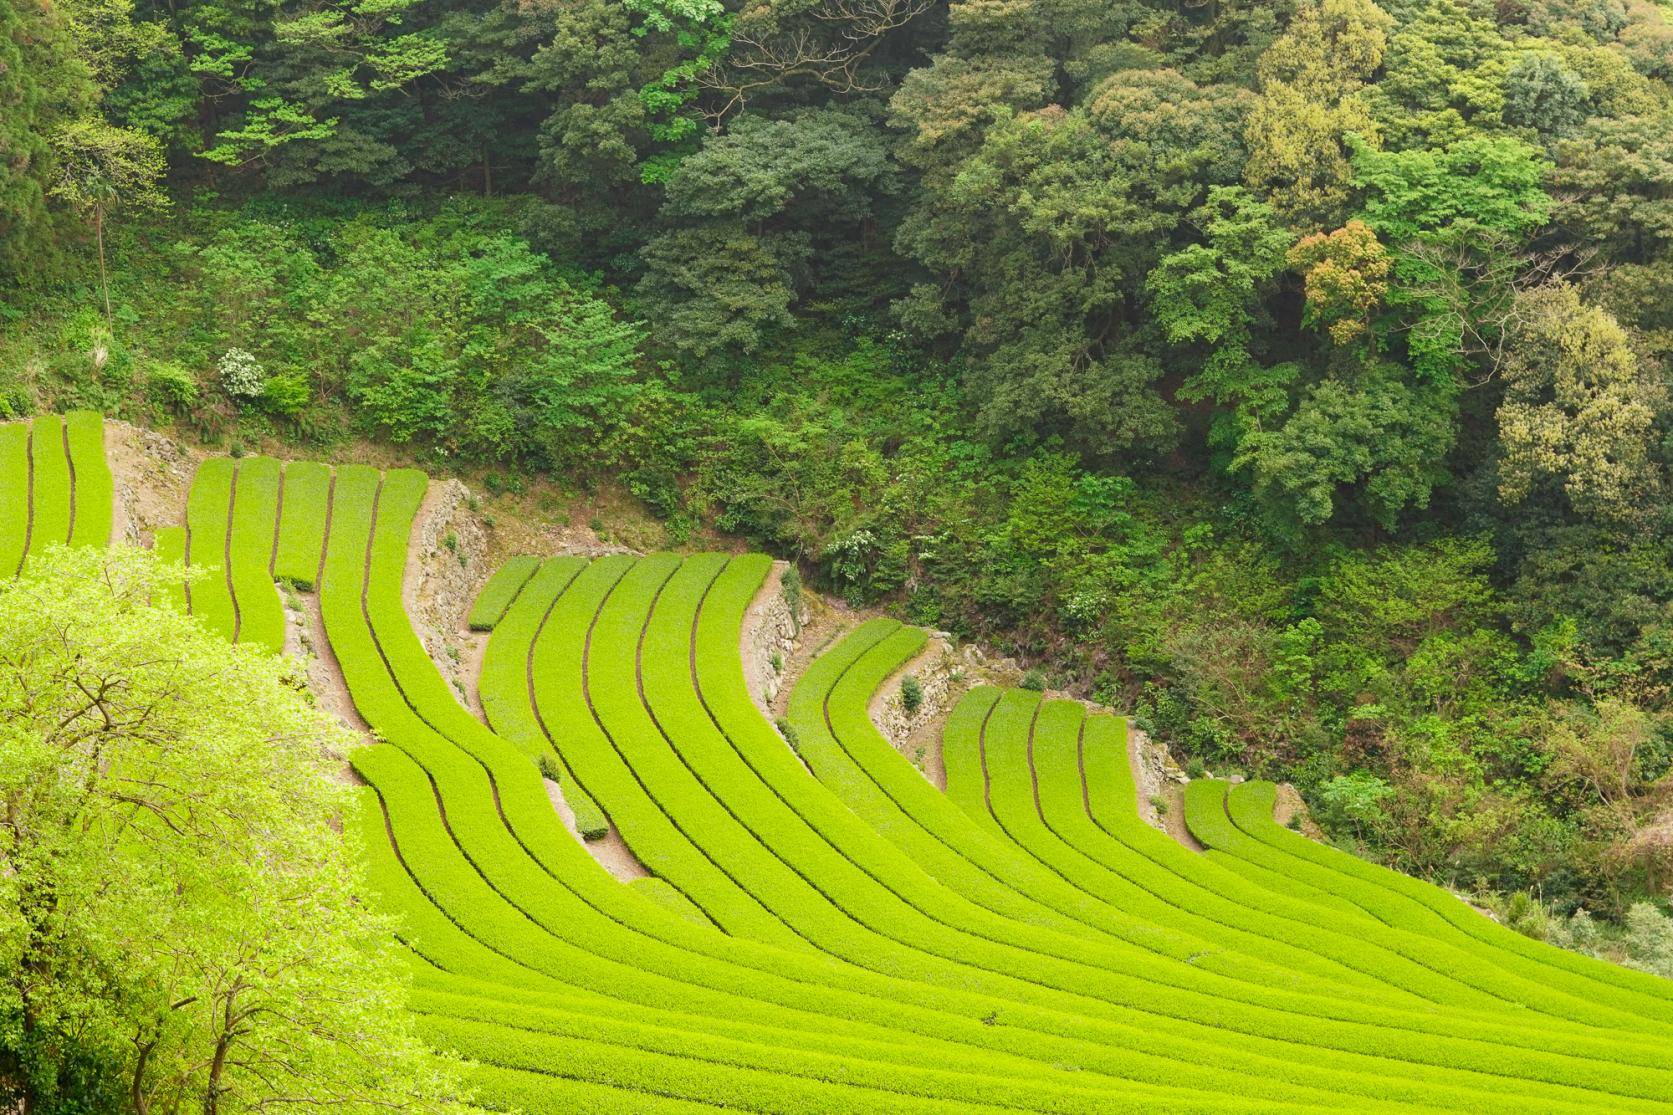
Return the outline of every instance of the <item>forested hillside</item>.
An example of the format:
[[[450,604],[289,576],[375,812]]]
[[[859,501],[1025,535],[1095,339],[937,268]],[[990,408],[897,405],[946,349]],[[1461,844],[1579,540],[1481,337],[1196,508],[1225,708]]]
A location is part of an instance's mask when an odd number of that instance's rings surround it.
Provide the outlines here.
[[[811,585],[1018,656],[1044,684],[1128,709],[1191,770],[1292,780],[1340,845],[1495,902],[1521,929],[1668,974],[1673,956],[1664,908],[1673,876],[1673,300],[1673,9],[1642,0],[624,0],[0,0],[0,419],[83,408],[167,430],[221,452],[347,460],[367,442],[498,489],[620,489],[658,519],[670,548],[728,537],[795,561]]]

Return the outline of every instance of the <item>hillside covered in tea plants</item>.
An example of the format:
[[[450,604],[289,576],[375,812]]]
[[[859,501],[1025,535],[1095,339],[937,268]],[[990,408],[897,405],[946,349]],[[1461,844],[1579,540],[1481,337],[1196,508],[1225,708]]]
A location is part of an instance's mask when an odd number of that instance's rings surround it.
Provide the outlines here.
[[[147,524],[136,493],[147,467],[124,452],[112,470],[96,413],[4,424],[3,490],[23,494],[0,535],[19,568],[0,590],[0,662],[7,668],[6,843],[19,1097],[30,1110],[123,1103],[137,1110],[306,1108],[360,1111],[1154,1111],[1663,1111],[1673,1107],[1673,982],[1530,940],[1441,889],[1357,859],[1278,824],[1272,783],[1192,778],[1182,794],[1183,842],[1140,818],[1142,743],[1119,715],[1031,688],[978,684],[919,628],[806,604],[787,569],[758,553],[567,553],[476,570],[481,589],[452,637],[484,640],[475,675],[455,689],[413,624],[436,572],[476,560],[458,541],[431,551],[420,541],[443,506],[418,470],[207,456],[195,462],[179,525]],[[879,729],[877,702],[922,705],[930,692],[943,710],[933,771]],[[746,651],[764,623],[795,666],[781,718],[749,684]]]
[[[185,605],[168,639],[236,638],[261,685],[310,694],[337,729],[380,731],[328,629],[325,568],[342,469],[428,476],[429,512],[414,515],[402,607],[440,683],[484,730],[548,766],[563,821],[634,894],[735,935],[645,843],[688,844],[724,878],[859,910],[814,867],[731,862],[730,821],[679,815],[686,790],[629,779],[675,832],[626,831],[600,772],[566,751],[539,695],[514,685],[518,631],[531,680],[542,619],[523,610],[535,586],[564,611],[549,559],[761,554],[762,580],[811,611],[738,626],[745,683],[776,738],[812,749],[792,711],[819,652],[872,620],[927,632],[938,671],[885,672],[857,705],[954,815],[1069,887],[1141,916],[1096,864],[1096,832],[1052,815],[1043,754],[1021,747],[1035,814],[988,776],[1017,757],[959,743],[970,719],[1023,717],[1069,718],[1061,700],[1123,717],[1134,742],[1136,817],[1192,857],[1326,894],[1306,869],[1257,863],[1270,783],[1287,856],[1327,850],[1462,897],[1521,938],[1659,977],[1673,976],[1673,401],[1666,291],[1673,276],[1673,12],[1659,0],[285,0],[0,0],[0,454],[5,455],[0,576],[24,573],[46,544],[113,537],[150,554],[116,579]],[[204,1107],[185,1084],[226,1057],[187,1058],[156,1094],[82,1101],[105,1065],[158,1067],[161,1046],[87,1006],[118,1001],[123,932],[66,922],[51,964],[21,945],[58,901],[15,862],[0,868],[0,969],[43,977],[87,943],[81,989],[43,1002],[21,977],[0,1006],[0,1085],[39,1111]],[[225,699],[170,723],[249,742],[261,727]],[[689,776],[757,842],[799,830],[753,818],[693,760]],[[816,937],[795,939],[845,963],[894,964],[888,949]],[[801,765],[874,834],[901,831],[835,787],[806,750]],[[971,854],[938,838],[899,853],[943,888],[942,854]],[[303,828],[348,806],[298,791],[280,802]],[[380,635],[372,639],[405,707],[437,734]],[[910,945],[963,965],[969,954],[924,923]],[[86,463],[102,416],[112,489]],[[412,1031],[413,1072],[449,1075]],[[228,767],[227,789],[258,790],[256,769]],[[20,667],[16,707],[47,708]],[[176,585],[169,561],[223,572]],[[1235,779],[1220,813],[1201,788]],[[87,819],[59,801],[66,834]]]

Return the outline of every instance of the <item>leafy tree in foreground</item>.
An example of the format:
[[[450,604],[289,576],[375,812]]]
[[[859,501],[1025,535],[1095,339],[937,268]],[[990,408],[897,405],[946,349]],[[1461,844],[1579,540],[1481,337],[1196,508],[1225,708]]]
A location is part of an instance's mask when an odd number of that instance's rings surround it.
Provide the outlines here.
[[[23,577],[0,587],[0,1106],[25,1111],[241,1112],[274,1109],[338,1112],[455,1111],[456,1069],[421,1046],[403,1007],[403,985],[390,924],[359,901],[360,869],[335,827],[352,818],[358,798],[334,773],[353,738],[311,703],[291,664],[250,647],[226,645],[180,612],[150,604],[181,571],[159,564],[146,550],[57,549],[33,559]]]

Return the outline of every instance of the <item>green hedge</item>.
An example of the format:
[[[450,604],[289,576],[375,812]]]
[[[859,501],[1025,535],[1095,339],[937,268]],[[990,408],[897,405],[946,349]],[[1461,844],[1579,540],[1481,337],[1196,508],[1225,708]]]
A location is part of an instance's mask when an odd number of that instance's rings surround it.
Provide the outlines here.
[[[1441,888],[1319,844],[1277,825],[1273,819],[1275,788],[1270,782],[1252,782],[1233,787],[1226,802],[1234,825],[1286,857],[1286,864],[1306,864],[1297,870],[1324,883],[1347,877],[1351,884],[1336,883],[1343,893],[1387,922],[1420,925],[1437,940],[1453,943],[1472,957],[1485,958],[1537,989],[1548,989],[1564,998],[1549,1000],[1551,1009],[1584,1010],[1583,1020],[1630,1030],[1644,1017],[1673,1027],[1673,983],[1534,941],[1476,913],[1459,898]],[[1541,1000],[1529,994],[1522,999],[1531,1005]]]
[[[270,457],[243,458],[237,465],[228,552],[230,557],[229,571],[239,616],[237,640],[262,645],[275,652],[283,650],[285,622],[283,605],[270,573],[278,519],[281,463]]]
[[[331,502],[332,473],[328,466],[312,462],[289,462],[284,466],[277,543],[272,560],[271,574],[275,579],[288,582],[305,591],[313,591],[321,560]]]
[[[72,484],[62,419],[54,414],[34,418],[31,426],[30,455],[32,470],[32,508],[29,553],[37,553],[54,543],[63,544],[69,541],[72,525]]]
[[[537,764],[556,764],[561,791],[575,818],[577,829],[586,840],[600,839],[609,833],[609,820],[564,765],[535,710],[531,696],[533,644],[553,606],[587,564],[586,559],[577,557],[555,557],[544,562],[518,595],[499,622],[485,649],[479,682],[479,692],[487,720],[495,733],[515,746]]]
[[[482,870],[497,871],[503,866],[502,861],[516,858],[497,853],[490,848],[485,848],[471,858]],[[473,842],[479,839],[489,839],[493,831],[504,832],[496,824],[487,824],[480,832],[473,826],[467,834],[455,824],[455,834],[461,839]],[[911,1013],[901,1004],[889,1008],[885,1016],[897,1022],[910,1024]],[[628,955],[632,963],[645,966],[649,957],[642,947],[632,947]],[[525,893],[531,893],[539,888],[532,886],[501,887],[508,893],[517,893],[521,903]],[[448,816],[454,819],[467,813],[458,802],[448,805]],[[974,1032],[985,1036],[1001,1037],[1003,1032],[996,1032],[977,1023]],[[740,986],[736,973],[721,977],[723,985],[730,988]],[[809,997],[805,989],[792,995],[792,1001],[800,1005],[807,1004]],[[570,922],[555,915],[549,919],[542,919],[549,926],[567,926]],[[785,956],[775,960],[767,960],[775,971],[785,966]],[[471,901],[463,906],[475,912],[479,904]],[[430,857],[413,857],[414,861],[430,862]],[[689,964],[680,969],[686,972],[695,971]],[[964,1016],[972,1022],[976,1022],[974,1013]],[[443,782],[444,798],[448,792]],[[538,879],[530,879],[531,884],[538,883]],[[394,810],[397,816],[401,816],[401,810]],[[329,599],[330,586],[328,582],[327,589]],[[1092,1049],[1104,1048],[1101,1044]],[[399,738],[393,732],[391,738]],[[1128,1036],[1136,1037],[1136,1032]]]
[[[468,617],[469,628],[474,631],[490,631],[499,623],[514,600],[540,566],[540,558],[520,554],[509,559],[493,574],[478,594]]]
[[[112,542],[114,488],[112,474],[105,454],[103,417],[99,412],[75,411],[64,416],[70,464],[73,470],[74,511],[70,543],[104,547]]]
[[[1422,938],[1403,939],[1385,926],[1366,924],[1348,933],[1335,924],[1321,926],[1317,917],[1272,901],[1275,896],[1211,865],[1137,818],[1135,792],[1127,762],[1124,720],[1104,714],[1085,717],[1076,736],[1036,732],[1032,754],[1044,821],[1067,843],[1165,900],[1218,927],[1244,950],[1267,948],[1329,958],[1355,973],[1363,973],[1381,998],[1388,1000],[1388,989],[1400,989],[1427,1001],[1492,1005],[1490,1000],[1425,967]],[[1346,982],[1365,988],[1368,980],[1350,976]],[[1112,827],[1099,824],[1100,810]]]
[[[1668,1075],[1539,1054],[1426,1030],[1465,1031],[1477,1022],[1468,1011],[1419,1014],[1278,992],[1271,1011],[1237,1001],[1229,977],[1197,971],[1192,978],[1223,993],[1211,1001],[1179,984],[1090,979],[1088,988],[1145,999],[1089,1005],[1041,991],[1034,1006],[983,977],[957,988],[868,971],[813,953],[721,934],[609,879],[557,825],[529,755],[492,732],[454,720],[459,709],[398,611],[407,522],[423,489],[409,480],[384,485],[376,538],[368,538],[376,476],[349,483],[352,512],[340,537],[336,512],[321,600],[357,706],[393,745],[357,752],[356,764],[390,806],[390,825],[413,879],[388,850],[374,873],[381,894],[414,910],[413,948],[436,968],[420,986],[447,984],[445,972],[475,968],[509,998],[561,1006],[562,986],[575,987],[605,1032],[535,1047],[543,1068],[614,1058],[593,1082],[638,1087],[653,1079],[715,1099],[744,1079],[783,1104],[802,1102],[810,1085],[798,1074],[735,1066],[721,1072],[690,1049],[621,1055],[658,1010],[821,1034],[855,1052],[871,1041],[893,1041],[913,1063],[966,1065],[1015,1056],[1045,1073],[1058,1062],[1107,1076],[1115,1093],[1126,1078],[1156,1089],[1188,1078],[1196,1088],[1238,1097],[1237,1110],[1263,1098],[1378,1111],[1384,1101],[1484,1110],[1650,1109],[1621,1095],[1665,1088]],[[681,786],[676,763],[692,778],[733,771],[707,808],[677,801],[728,830],[704,838],[716,849],[747,837],[786,865],[817,863],[811,832],[904,892],[910,876],[899,853],[870,857],[850,841],[866,830],[855,817],[846,830],[826,811],[840,803],[808,775],[742,695],[735,622],[724,654],[725,625],[710,625],[702,583],[731,584],[734,602],[748,589],[703,557],[677,569],[651,558],[629,583],[626,558],[593,563],[553,593],[548,624],[534,646],[540,707],[578,703],[597,738],[579,743],[547,723],[584,781],[640,774],[664,797]],[[864,697],[899,659],[909,640],[897,642],[866,668],[839,672],[829,710],[846,746],[863,733]],[[779,834],[749,815],[721,822],[718,807],[757,800],[759,779],[803,820]],[[676,719],[694,666],[701,682],[717,659],[736,680],[701,692],[713,720]],[[600,720],[651,731],[613,747],[592,719],[584,694],[601,704]],[[923,787],[923,779],[890,749],[867,757],[863,773],[894,763]],[[496,1061],[517,1060],[502,1026],[470,1038],[501,1045]],[[1539,1085],[1541,1077],[1603,1088],[1604,1097]],[[675,644],[695,619],[699,652],[695,662]],[[383,835],[381,814],[364,822],[369,848]],[[1017,921],[1017,938],[1044,943],[1043,930]],[[799,908],[797,917],[835,916],[827,904]],[[618,817],[638,852],[645,830]],[[858,912],[864,896],[857,890],[837,903]],[[789,774],[818,793],[789,794]],[[747,746],[723,727],[749,724]],[[771,767],[755,753],[765,743],[777,748]],[[632,672],[644,665],[646,710]],[[1085,955],[1111,957],[1112,946],[1093,943]],[[611,1015],[597,999],[634,1005]],[[814,1062],[786,1055],[774,1070]],[[678,1025],[671,1032],[702,1034],[702,1026]],[[1150,1109],[1189,1109],[1170,1100]],[[1557,1032],[1535,1022],[1534,1036]],[[632,1078],[609,1075],[634,1065]]]
[[[10,578],[20,572],[28,548],[30,529],[29,424],[20,422],[0,424],[0,577]]]
[[[234,639],[238,624],[237,606],[232,592],[227,558],[230,518],[236,462],[229,458],[209,458],[200,463],[192,483],[187,502],[187,558],[191,564],[209,570],[208,574],[193,581],[188,592],[192,614],[229,641]]]

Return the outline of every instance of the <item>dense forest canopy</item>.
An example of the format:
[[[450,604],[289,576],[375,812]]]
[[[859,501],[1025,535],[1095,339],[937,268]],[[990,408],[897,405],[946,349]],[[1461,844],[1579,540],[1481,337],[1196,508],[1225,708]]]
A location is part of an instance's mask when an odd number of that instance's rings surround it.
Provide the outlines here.
[[[231,447],[270,437],[317,447],[368,436],[505,486],[542,472],[576,485],[622,482],[681,541],[715,529],[792,557],[824,588],[1017,653],[1049,682],[1125,707],[1193,764],[1293,779],[1338,838],[1399,866],[1485,892],[1534,894],[1517,915],[1541,933],[1546,905],[1618,915],[1673,883],[1673,401],[1666,387],[1673,326],[1673,13],[1648,0],[281,0],[0,0],[0,415],[85,405]]]

